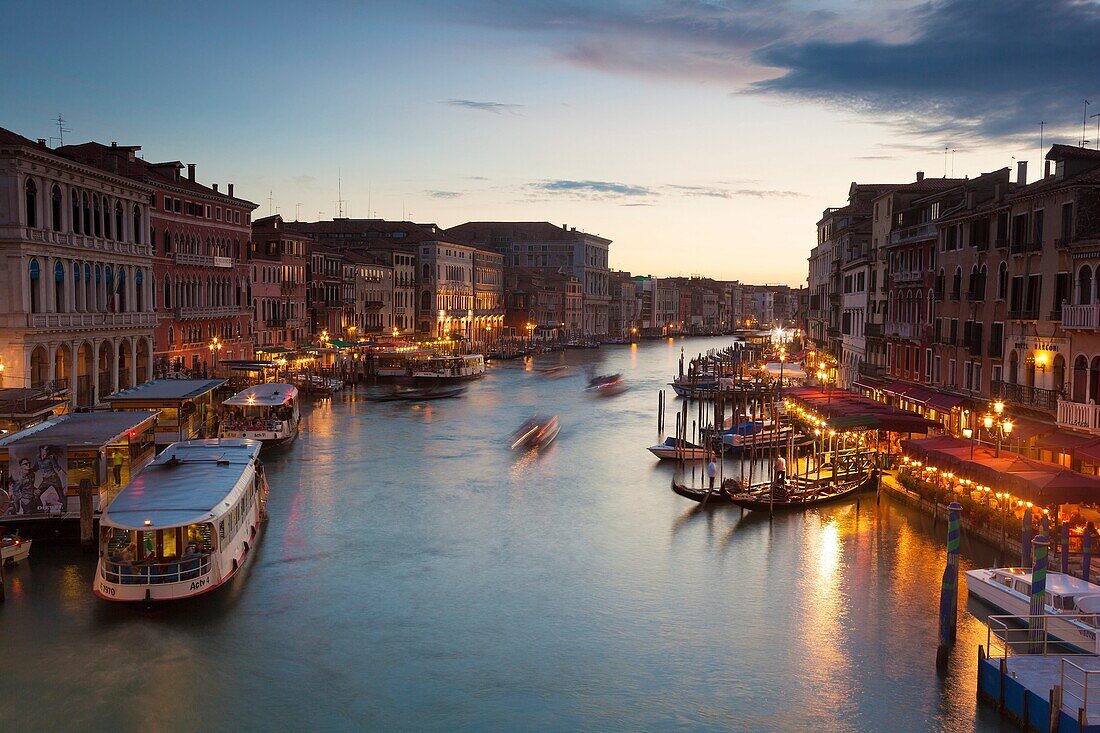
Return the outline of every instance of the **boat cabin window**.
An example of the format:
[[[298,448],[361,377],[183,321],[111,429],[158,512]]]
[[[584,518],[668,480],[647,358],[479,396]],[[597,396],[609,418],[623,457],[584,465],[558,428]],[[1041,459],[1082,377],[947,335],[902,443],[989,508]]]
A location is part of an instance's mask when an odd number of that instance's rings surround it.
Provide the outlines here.
[[[1014,589],[1018,592],[1029,596],[1031,591],[1031,587],[1030,582],[1021,580],[1016,580]]]
[[[207,554],[213,551],[213,541],[212,524],[198,524],[190,526],[141,531],[107,528],[103,530],[103,550],[110,561],[121,564],[157,563],[174,561],[187,554]]]
[[[1013,586],[1013,579],[1010,577],[1001,577],[1002,584],[1011,589]]]

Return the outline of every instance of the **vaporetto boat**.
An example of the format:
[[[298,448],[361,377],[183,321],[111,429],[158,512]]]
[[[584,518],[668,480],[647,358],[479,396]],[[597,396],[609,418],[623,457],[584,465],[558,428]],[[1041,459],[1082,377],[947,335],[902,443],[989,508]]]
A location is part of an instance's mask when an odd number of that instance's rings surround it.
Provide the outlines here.
[[[1097,641],[1097,632],[1100,625],[1100,586],[1072,576],[1056,572],[1048,572],[1045,581],[1044,625],[1047,633],[1051,638],[1091,654],[1100,653]],[[997,609],[1012,616],[1029,616],[1032,578],[1031,568],[1009,568],[977,569],[966,571],[968,593]]]
[[[261,445],[258,441],[235,439],[209,439],[172,443],[131,481],[108,506],[102,517],[99,559],[93,586],[94,593],[105,600],[139,602],[177,600],[206,593],[225,584],[247,563],[259,538],[261,523],[265,520],[268,488],[258,457]]]
[[[301,420],[299,392],[295,386],[283,383],[268,383],[250,386],[222,403],[230,409],[221,422],[219,437],[258,440],[265,446],[283,445],[292,442],[298,435]]]

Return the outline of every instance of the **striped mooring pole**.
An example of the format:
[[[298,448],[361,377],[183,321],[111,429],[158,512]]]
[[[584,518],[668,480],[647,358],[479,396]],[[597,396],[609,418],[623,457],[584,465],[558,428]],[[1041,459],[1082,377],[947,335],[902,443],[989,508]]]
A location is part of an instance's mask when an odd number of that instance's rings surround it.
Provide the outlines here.
[[[1032,569],[1031,582],[1030,617],[1028,621],[1029,633],[1029,641],[1031,645],[1032,653],[1041,653],[1045,637],[1044,598],[1045,593],[1049,542],[1047,536],[1041,535],[1032,539],[1033,547],[1034,563]]]
[[[959,554],[960,548],[960,514],[963,506],[953,501],[948,507],[947,563],[942,577],[939,616],[939,630],[936,660],[937,671],[943,674],[947,670],[950,647],[955,643],[957,632],[957,614]]]
[[[1093,539],[1095,533],[1095,529],[1092,521],[1088,521],[1082,536],[1082,560],[1081,577],[1086,582],[1090,582]]]
[[[1032,515],[1031,508],[1028,507],[1024,510],[1022,522],[1021,564],[1024,567],[1032,567],[1032,555],[1031,551],[1032,545]]]

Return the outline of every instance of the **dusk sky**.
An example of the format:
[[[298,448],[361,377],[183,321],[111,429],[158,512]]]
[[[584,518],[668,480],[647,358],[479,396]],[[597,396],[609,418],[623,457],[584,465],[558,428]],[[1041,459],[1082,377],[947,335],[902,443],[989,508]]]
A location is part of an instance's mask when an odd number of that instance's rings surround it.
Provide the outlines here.
[[[1029,159],[1032,180],[1040,170],[1039,122],[1046,122],[1045,142],[1079,142],[1084,98],[1097,100],[1087,113],[1100,112],[1100,9],[1092,2],[1010,0],[773,2],[764,0],[652,2],[427,0],[396,3],[52,3],[8,2],[0,95],[6,100],[0,125],[32,138],[55,137],[58,112],[69,122],[65,143],[93,140],[142,145],[145,159],[196,162],[202,182],[236,183],[236,193],[260,204],[257,215],[269,213],[268,195],[286,218],[333,217],[340,172],[347,214],[455,225],[471,219],[547,220],[610,237],[612,266],[639,274],[703,274],[752,282],[802,283],[822,208],[844,204],[849,182],[906,182],[916,174],[972,176]],[[1096,118],[1085,131],[1095,144]]]

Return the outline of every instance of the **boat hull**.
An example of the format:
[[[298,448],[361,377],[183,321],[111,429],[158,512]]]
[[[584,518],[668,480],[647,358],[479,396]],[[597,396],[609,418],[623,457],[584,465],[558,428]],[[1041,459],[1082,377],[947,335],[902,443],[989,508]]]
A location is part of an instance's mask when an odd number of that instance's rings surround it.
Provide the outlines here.
[[[0,549],[0,560],[5,564],[16,564],[28,558],[33,540],[25,539],[21,539],[15,544],[7,544]]]
[[[849,498],[868,487],[871,483],[871,475],[869,475],[863,478],[840,485],[830,492],[824,491],[808,495],[795,495],[781,501],[771,501],[756,495],[736,494],[730,496],[731,503],[751,511],[763,511],[767,512],[795,510],[824,504]]]
[[[711,452],[704,448],[677,448],[663,444],[649,447],[648,450],[657,457],[662,460],[674,460],[679,459],[693,461],[701,461],[706,459]]]
[[[712,505],[731,504],[730,496],[724,488],[716,487],[712,492],[705,488],[690,487],[680,484],[673,479],[671,485],[672,491],[678,495],[696,502]]]

